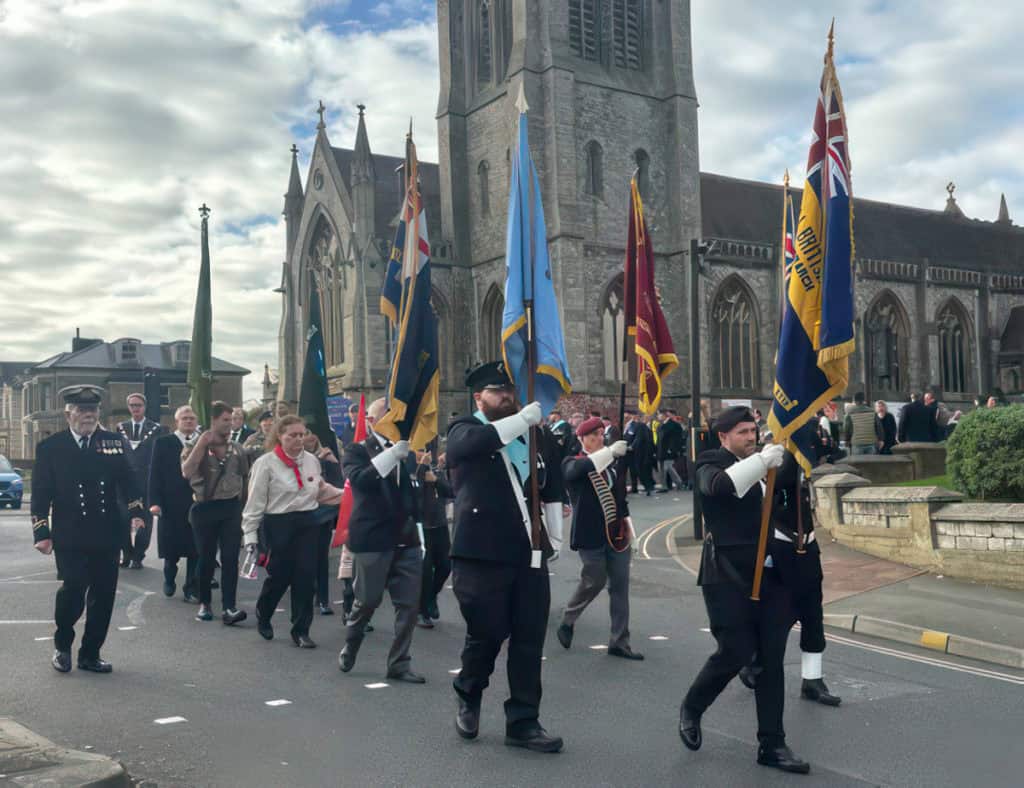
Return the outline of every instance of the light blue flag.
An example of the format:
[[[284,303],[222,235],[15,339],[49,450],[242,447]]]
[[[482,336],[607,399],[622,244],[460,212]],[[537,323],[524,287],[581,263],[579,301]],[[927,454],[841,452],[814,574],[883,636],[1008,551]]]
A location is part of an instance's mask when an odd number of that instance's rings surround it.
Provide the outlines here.
[[[528,334],[526,306],[532,299],[536,342],[534,399],[539,402],[545,415],[549,413],[562,395],[572,391],[557,303],[551,273],[546,237],[546,228],[538,179],[529,151],[526,105],[522,90],[517,104],[520,110],[518,139],[512,163],[506,246],[507,272],[502,330],[502,348],[505,364],[515,384],[519,401],[528,403]]]

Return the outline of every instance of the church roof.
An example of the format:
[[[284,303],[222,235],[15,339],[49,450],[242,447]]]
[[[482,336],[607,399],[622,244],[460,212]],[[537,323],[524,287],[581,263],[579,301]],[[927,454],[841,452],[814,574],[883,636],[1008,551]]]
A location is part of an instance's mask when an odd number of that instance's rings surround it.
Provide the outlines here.
[[[376,175],[375,196],[375,236],[390,241],[394,235],[393,221],[400,211],[404,196],[402,177],[395,171],[404,164],[404,157],[371,154]],[[435,243],[441,240],[440,191],[439,165],[420,161],[419,168],[423,206],[426,212],[429,238]],[[354,155],[353,149],[331,147],[336,163],[347,187],[351,188],[351,166]]]
[[[943,211],[928,210],[854,197],[856,257],[903,262],[913,262],[995,272],[1019,274],[1024,268],[1024,228],[1000,223],[956,217]],[[781,230],[781,186],[701,172],[702,232],[705,238],[719,238],[778,244]],[[799,211],[802,190],[791,189],[795,210]]]

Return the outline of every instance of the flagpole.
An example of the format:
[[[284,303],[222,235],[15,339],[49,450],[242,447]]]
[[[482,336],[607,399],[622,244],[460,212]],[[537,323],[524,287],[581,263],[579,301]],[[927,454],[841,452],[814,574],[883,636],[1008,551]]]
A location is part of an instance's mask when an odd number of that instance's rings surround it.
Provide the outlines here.
[[[624,417],[626,390],[628,382],[629,360],[629,327],[623,322],[622,369],[622,378],[620,386],[619,420],[620,437],[624,437]],[[636,282],[631,289],[626,286],[625,276],[629,267],[624,263],[623,297],[632,292],[635,299],[636,292]],[[631,194],[630,199],[630,205],[635,219],[635,207],[632,196],[632,187],[640,167],[636,167],[632,175],[630,181]],[[633,277],[637,276],[637,267],[634,260]],[[627,246],[626,253],[629,254],[628,241],[628,226],[627,228]],[[626,307],[624,302],[623,309],[625,315]],[[636,227],[636,221],[633,226]]]

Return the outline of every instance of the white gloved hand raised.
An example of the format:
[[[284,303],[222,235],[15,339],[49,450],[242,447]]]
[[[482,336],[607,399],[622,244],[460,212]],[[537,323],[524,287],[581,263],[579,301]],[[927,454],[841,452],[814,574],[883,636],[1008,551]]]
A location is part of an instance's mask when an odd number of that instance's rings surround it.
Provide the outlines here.
[[[519,415],[523,418],[530,427],[538,425],[542,420],[543,416],[540,404],[535,401],[525,406],[519,411]]]
[[[391,448],[395,455],[399,461],[404,460],[408,455],[410,451],[410,445],[408,440],[400,440],[395,442]]]
[[[625,440],[617,440],[610,445],[609,447],[613,456],[617,458],[621,458],[627,453],[628,445]]]
[[[783,462],[785,454],[785,449],[783,445],[779,444],[768,444],[760,451],[760,456],[764,463],[766,469],[777,468],[781,466]]]
[[[543,417],[539,403],[534,402],[525,406],[517,413],[497,420],[491,423],[497,431],[503,444],[507,445],[517,438],[525,433],[532,427],[540,423]]]
[[[370,460],[381,477],[385,477],[400,463],[408,456],[410,449],[408,440],[399,440]]]

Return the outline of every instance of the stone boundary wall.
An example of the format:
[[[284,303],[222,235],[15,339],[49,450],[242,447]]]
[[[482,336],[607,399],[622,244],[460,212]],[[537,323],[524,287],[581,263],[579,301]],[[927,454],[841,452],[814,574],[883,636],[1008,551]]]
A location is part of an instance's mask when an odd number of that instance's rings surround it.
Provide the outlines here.
[[[833,473],[813,480],[816,526],[827,530],[837,541],[869,554],[947,575],[1000,586],[1024,589],[1024,504],[982,503],[963,503],[961,494],[938,487],[874,487],[868,480],[851,473]]]

